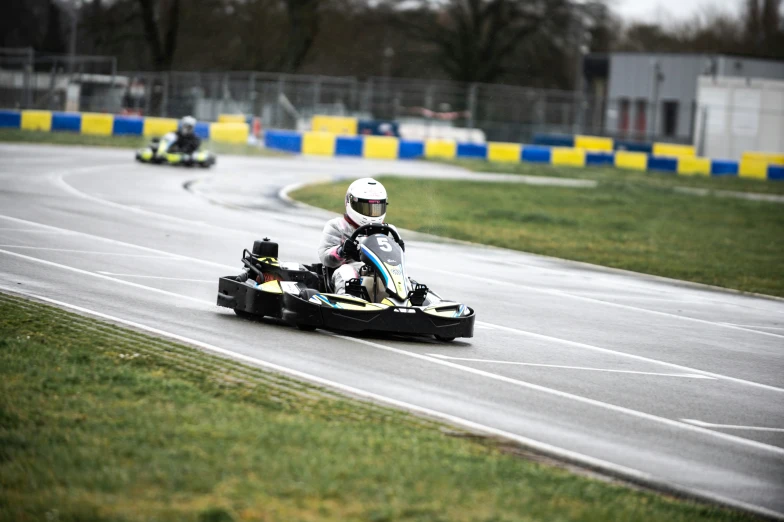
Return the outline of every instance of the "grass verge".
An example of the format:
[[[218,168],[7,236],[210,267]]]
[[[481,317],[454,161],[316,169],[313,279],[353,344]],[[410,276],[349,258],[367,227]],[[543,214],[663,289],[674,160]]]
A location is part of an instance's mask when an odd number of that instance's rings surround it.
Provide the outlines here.
[[[53,132],[27,131],[16,129],[0,129],[0,142],[87,146],[114,147],[134,149],[139,148],[149,143],[149,138],[141,136],[99,136],[85,135],[73,132]],[[243,144],[236,144],[204,141],[203,148],[208,149],[217,154],[257,156],[286,156],[284,152]]]
[[[748,192],[770,194],[784,194],[784,182],[762,180],[729,176],[710,177],[706,176],[688,176],[662,172],[648,172],[611,168],[586,167],[582,168],[557,166],[527,163],[503,163],[478,160],[458,159],[454,160],[438,160],[438,162],[461,167],[478,172],[484,172],[572,178],[597,180],[602,183],[613,183],[617,182],[630,183],[663,189],[672,188],[677,186],[729,191]]]
[[[551,256],[718,286],[784,297],[784,208],[781,204],[707,196],[703,197],[679,194],[669,188],[629,179],[602,180],[596,189],[545,187],[516,184],[432,180],[386,177],[384,183],[390,196],[388,221],[406,229]],[[346,182],[306,186],[290,195],[306,203],[342,213]]]
[[[169,342],[5,294],[0,294],[0,519],[21,522],[31,520],[86,521],[177,521],[226,522],[234,520],[300,521],[425,521],[644,520],[655,521],[749,520],[753,517],[720,508],[690,503],[572,474],[565,470],[512,456],[495,442],[449,436],[438,424],[374,405],[342,398],[329,392]]]

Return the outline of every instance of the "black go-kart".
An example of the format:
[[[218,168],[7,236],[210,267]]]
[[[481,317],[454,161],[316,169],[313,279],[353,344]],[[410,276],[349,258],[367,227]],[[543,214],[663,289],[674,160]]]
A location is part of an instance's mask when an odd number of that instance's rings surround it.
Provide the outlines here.
[[[385,224],[360,226],[348,241],[359,241],[359,259],[363,264],[359,277],[346,283],[345,293],[337,294],[332,286],[332,270],[320,264],[303,265],[278,261],[278,244],[266,239],[254,242],[253,251],[244,250],[242,259],[245,269],[241,275],[219,278],[217,305],[233,309],[238,316],[250,319],[276,318],[304,330],[323,329],[348,332],[367,332],[433,336],[440,341],[451,341],[459,337],[473,337],[475,311],[463,304],[442,299],[427,287],[412,280],[406,274],[404,244],[395,229]]]

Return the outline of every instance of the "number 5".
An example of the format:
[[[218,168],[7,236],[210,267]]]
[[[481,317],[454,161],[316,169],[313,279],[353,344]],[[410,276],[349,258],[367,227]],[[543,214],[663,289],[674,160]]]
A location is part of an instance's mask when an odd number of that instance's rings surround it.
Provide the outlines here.
[[[392,248],[388,241],[388,238],[384,237],[380,237],[376,239],[379,247],[382,251],[388,252],[392,251]]]

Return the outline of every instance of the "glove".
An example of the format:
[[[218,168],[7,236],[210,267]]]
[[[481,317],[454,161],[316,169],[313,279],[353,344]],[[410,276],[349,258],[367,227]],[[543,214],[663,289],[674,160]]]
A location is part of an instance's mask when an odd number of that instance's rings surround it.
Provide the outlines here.
[[[359,247],[357,241],[346,240],[339,248],[337,252],[339,256],[344,259],[348,259],[359,260]]]

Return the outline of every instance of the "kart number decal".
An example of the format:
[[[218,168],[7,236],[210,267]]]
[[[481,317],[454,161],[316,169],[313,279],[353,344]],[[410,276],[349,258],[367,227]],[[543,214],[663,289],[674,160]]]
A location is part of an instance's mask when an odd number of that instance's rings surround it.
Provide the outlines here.
[[[388,238],[384,237],[378,237],[377,240],[378,245],[380,249],[381,250],[385,252],[391,252],[392,248],[388,241]]]

